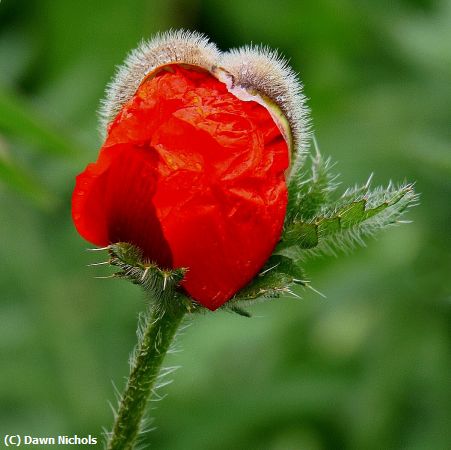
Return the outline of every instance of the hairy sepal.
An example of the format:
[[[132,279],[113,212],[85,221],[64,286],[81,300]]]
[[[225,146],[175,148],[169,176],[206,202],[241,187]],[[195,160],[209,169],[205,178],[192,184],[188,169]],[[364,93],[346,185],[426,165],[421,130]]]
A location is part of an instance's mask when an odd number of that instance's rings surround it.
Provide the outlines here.
[[[127,243],[121,242],[109,246],[108,250],[110,257],[109,264],[119,268],[120,270],[114,274],[115,277],[129,280],[134,284],[141,286],[154,306],[163,310],[168,311],[174,308],[183,308],[188,312],[192,312],[200,307],[197,303],[183,294],[180,288],[180,283],[188,270],[184,268],[180,268],[169,270],[164,270],[160,268],[155,264],[144,260],[142,253],[137,247]]]
[[[249,306],[258,301],[278,298],[284,295],[299,297],[291,288],[295,285],[306,286],[305,275],[298,261],[282,255],[272,255],[258,275],[246,286],[242,289],[228,302],[222,307],[247,317],[251,316],[248,312],[242,309],[243,306]]]

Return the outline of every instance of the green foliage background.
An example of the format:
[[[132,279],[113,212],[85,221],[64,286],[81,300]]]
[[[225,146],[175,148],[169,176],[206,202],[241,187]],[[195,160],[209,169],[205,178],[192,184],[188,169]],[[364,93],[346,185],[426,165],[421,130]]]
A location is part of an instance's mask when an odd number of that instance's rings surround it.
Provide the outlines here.
[[[168,363],[184,366],[173,375],[174,383],[166,388],[167,398],[157,405],[155,427],[148,438],[155,449],[313,449],[451,449],[451,353],[450,349],[451,275],[451,1],[290,0],[166,1],[107,1],[2,0],[0,8],[0,433],[46,436],[101,434],[101,426],[110,427],[113,419],[107,401],[115,402],[111,380],[122,390],[129,354],[135,342],[136,318],[144,303],[140,290],[118,280],[95,280],[92,276],[106,271],[84,267],[99,256],[85,253],[86,243],[76,234],[70,219],[70,198],[75,176],[96,156],[100,141],[97,131],[96,108],[114,68],[139,41],[162,29],[184,27],[204,32],[223,49],[252,42],[279,48],[301,74],[312,111],[314,127],[322,153],[334,157],[344,185],[363,183],[373,170],[375,184],[386,184],[389,179],[416,181],[416,190],[422,193],[421,206],[410,211],[411,225],[390,229],[351,255],[316,260],[306,268],[314,287],[327,295],[327,301],[310,291],[300,292],[302,299],[283,298],[252,307],[252,320],[223,312],[198,317],[180,340],[183,352],[171,355]]]

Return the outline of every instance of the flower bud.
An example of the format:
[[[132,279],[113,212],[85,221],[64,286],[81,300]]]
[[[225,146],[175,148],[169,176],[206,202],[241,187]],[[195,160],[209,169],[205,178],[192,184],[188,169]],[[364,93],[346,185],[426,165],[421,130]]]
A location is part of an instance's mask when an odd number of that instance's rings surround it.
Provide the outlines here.
[[[210,309],[215,310],[253,279],[270,256],[282,233],[288,198],[286,179],[291,157],[305,149],[308,129],[304,100],[296,76],[276,54],[266,50],[246,48],[221,55],[214,45],[197,33],[178,31],[160,35],[132,52],[110,85],[101,111],[102,125],[106,130],[106,137],[96,163],[91,164],[78,176],[73,198],[73,219],[80,234],[95,245],[103,246],[118,242],[128,242],[140,248],[146,258],[165,269],[185,267],[188,271],[181,285],[191,297]]]

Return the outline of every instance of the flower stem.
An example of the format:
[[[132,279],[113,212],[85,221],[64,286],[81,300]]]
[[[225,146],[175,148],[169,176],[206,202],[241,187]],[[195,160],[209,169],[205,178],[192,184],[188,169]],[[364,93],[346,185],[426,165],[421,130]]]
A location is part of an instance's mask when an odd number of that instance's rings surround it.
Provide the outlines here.
[[[137,439],[147,403],[160,371],[161,365],[179,326],[186,312],[185,308],[163,308],[154,306],[149,312],[137,350],[136,355],[125,390],[122,396],[112,432],[109,437],[107,445],[107,450],[129,450],[133,449]]]

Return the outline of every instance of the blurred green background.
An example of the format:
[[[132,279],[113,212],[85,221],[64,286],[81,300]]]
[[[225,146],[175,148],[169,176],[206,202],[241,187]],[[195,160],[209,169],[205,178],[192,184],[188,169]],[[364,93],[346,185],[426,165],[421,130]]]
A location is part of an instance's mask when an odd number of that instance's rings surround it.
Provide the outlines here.
[[[139,289],[117,280],[93,280],[108,271],[85,267],[100,256],[84,251],[89,245],[77,235],[70,218],[70,199],[75,177],[96,155],[101,142],[97,130],[96,108],[115,67],[138,42],[159,30],[184,27],[206,33],[222,49],[254,42],[280,49],[303,79],[312,112],[314,127],[322,152],[337,160],[343,186],[365,181],[374,170],[376,185],[390,181],[416,181],[422,204],[408,214],[413,224],[391,229],[352,254],[312,261],[306,268],[314,286],[327,295],[327,301],[307,290],[300,299],[281,299],[254,306],[252,320],[221,312],[196,318],[180,341],[183,352],[171,355],[168,363],[184,366],[173,375],[174,383],[165,389],[168,398],[156,405],[156,429],[147,437],[155,449],[309,449],[451,449],[451,375],[450,323],[451,301],[451,2],[426,0],[208,1],[107,1],[2,0],[0,8],[0,434],[67,435],[101,435],[101,427],[111,427],[112,415],[107,401],[115,402],[112,381],[121,390],[128,371],[127,358],[135,342],[136,318],[144,303]]]

